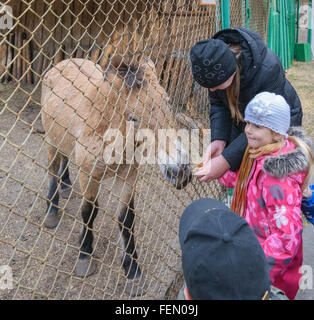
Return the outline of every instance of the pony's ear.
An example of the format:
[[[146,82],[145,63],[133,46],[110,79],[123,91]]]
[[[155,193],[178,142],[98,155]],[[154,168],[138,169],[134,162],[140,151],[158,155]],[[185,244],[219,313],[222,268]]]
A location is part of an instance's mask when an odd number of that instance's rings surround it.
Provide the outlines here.
[[[154,63],[151,59],[147,58],[143,58],[142,60],[142,64],[141,64],[144,69],[145,69],[145,73],[149,72],[154,74],[155,76],[156,74],[156,68]]]
[[[141,68],[144,72],[146,80],[147,79],[149,79],[154,82],[158,82],[156,68],[154,62],[149,58],[142,58],[140,63],[141,67]]]
[[[141,52],[135,52],[133,56],[135,62],[136,61],[140,66],[143,60],[143,56]]]
[[[140,66],[145,70],[145,74],[147,72],[151,72],[155,74],[156,72],[155,64],[154,63],[149,57],[143,56],[144,55],[140,52],[135,52],[133,56],[133,61],[137,62],[139,66]]]

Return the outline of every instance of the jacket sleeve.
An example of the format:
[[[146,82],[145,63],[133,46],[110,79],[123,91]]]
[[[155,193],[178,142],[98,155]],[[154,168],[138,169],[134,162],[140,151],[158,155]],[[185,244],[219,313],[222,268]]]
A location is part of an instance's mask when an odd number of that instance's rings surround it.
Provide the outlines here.
[[[268,225],[265,225],[266,235],[266,239],[260,239],[261,243],[270,266],[270,276],[273,283],[275,278],[283,272],[295,257],[302,243],[302,227],[303,229],[301,210],[300,210],[302,195],[299,183],[290,177],[286,177],[279,180],[266,174],[266,178],[263,184],[263,188],[262,193],[266,208]]]
[[[231,128],[232,124],[231,115],[227,102],[222,96],[223,92],[219,94],[215,92],[211,93],[209,97],[210,101],[210,117],[211,137],[211,141],[218,140],[223,140],[228,142],[230,138]]]
[[[235,172],[228,170],[218,179],[219,183],[222,184],[228,188],[235,188],[236,183],[239,172],[239,170]]]
[[[247,146],[248,144],[247,138],[244,132],[243,132],[236,138],[223,150],[222,155],[226,160],[229,164],[232,171],[235,171],[239,169]]]
[[[296,91],[286,77],[285,72],[280,61],[278,57],[275,53],[268,49],[267,58],[267,63],[263,63],[263,72],[257,75],[259,78],[259,80],[252,81],[259,84],[256,93],[264,91],[267,91],[282,95],[286,100],[290,106],[291,117],[290,124],[292,126],[300,126],[302,123],[302,118],[303,114],[302,109],[301,102]]]
[[[211,137],[211,141],[218,140],[223,140],[227,142],[227,146],[224,150],[222,154],[226,160],[229,164],[232,171],[235,171],[239,169],[245,150],[247,146],[247,139],[244,133],[240,133],[236,138],[232,137],[232,124],[231,113],[229,108],[227,99],[226,94],[224,90],[220,90],[217,92],[210,92],[210,115]]]

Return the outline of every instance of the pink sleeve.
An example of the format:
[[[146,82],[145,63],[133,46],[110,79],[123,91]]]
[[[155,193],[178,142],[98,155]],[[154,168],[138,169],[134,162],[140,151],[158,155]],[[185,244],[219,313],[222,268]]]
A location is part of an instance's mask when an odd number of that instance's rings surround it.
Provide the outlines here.
[[[224,185],[228,188],[235,188],[236,183],[239,172],[239,170],[238,170],[234,172],[230,170],[228,170],[218,179],[219,183]]]
[[[260,239],[266,256],[270,264],[270,275],[273,282],[275,277],[285,270],[285,269],[295,257],[302,243],[302,229],[303,227],[301,209],[300,209],[302,194],[299,183],[293,179],[287,177],[280,179],[275,178],[267,175],[264,181],[262,193],[266,208],[268,225],[266,226],[267,230],[267,236],[265,240]]]

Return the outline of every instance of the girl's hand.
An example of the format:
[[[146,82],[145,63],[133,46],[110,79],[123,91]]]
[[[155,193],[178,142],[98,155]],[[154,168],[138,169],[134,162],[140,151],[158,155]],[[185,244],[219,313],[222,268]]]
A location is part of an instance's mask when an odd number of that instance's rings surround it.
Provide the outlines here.
[[[200,182],[210,182],[221,177],[226,171],[230,169],[230,165],[229,164],[222,155],[220,155],[212,159],[205,164],[198,170],[193,174],[198,178]]]
[[[203,158],[202,163],[205,164],[207,163],[213,158],[220,156],[224,149],[226,144],[226,142],[222,140],[215,140],[211,143],[210,143],[207,149]]]

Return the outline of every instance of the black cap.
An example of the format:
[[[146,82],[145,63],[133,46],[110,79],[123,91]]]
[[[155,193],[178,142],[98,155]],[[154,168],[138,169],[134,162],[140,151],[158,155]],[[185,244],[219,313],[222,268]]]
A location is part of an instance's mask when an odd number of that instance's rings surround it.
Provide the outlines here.
[[[224,204],[214,199],[197,199],[185,209],[180,220],[179,231],[179,239],[182,252],[182,264],[184,276],[189,292],[193,299],[198,300],[202,299],[209,300],[259,300],[270,287],[270,280],[267,261],[263,250],[254,232],[245,220],[233,212]]]
[[[220,85],[229,79],[236,70],[236,60],[235,56],[226,43],[219,39],[212,39],[202,40],[196,43],[190,50],[190,57],[192,65],[192,71],[194,79],[202,86],[208,88],[214,88]]]

